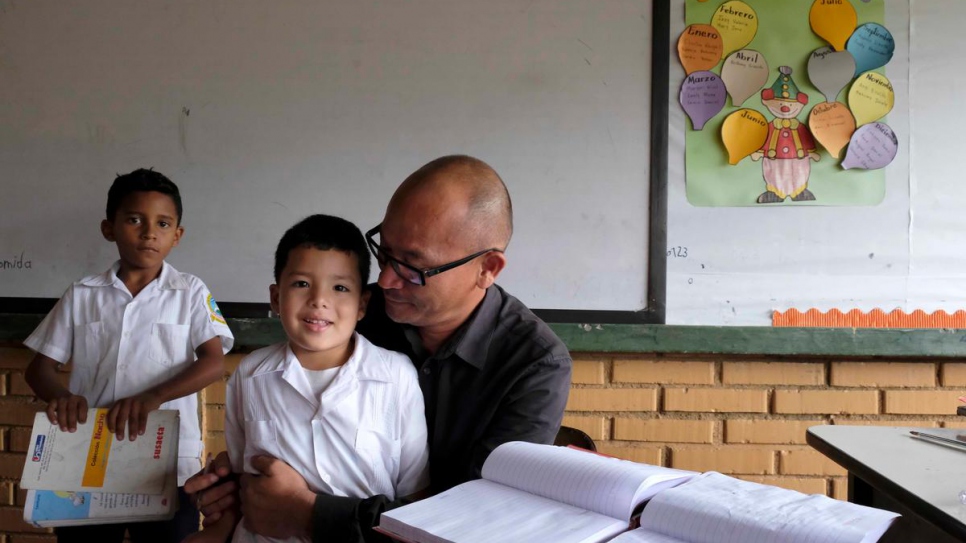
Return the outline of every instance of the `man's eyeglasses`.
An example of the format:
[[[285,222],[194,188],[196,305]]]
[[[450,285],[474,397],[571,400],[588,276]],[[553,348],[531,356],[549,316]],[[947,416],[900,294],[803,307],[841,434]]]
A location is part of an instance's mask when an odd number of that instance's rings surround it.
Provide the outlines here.
[[[386,253],[382,247],[373,238],[381,232],[381,223],[366,233],[365,237],[370,250],[381,268],[388,264],[399,277],[410,283],[422,286],[426,285],[426,278],[434,276],[465,264],[480,256],[492,252],[504,252],[499,248],[491,248],[480,251],[463,258],[437,267],[426,269],[419,269],[397,259]]]

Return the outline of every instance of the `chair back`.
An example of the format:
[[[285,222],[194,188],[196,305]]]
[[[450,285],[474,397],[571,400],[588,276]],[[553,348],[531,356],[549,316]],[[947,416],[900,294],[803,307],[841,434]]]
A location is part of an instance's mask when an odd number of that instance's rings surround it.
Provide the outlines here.
[[[596,452],[596,446],[592,438],[587,434],[581,430],[566,426],[561,426],[555,438],[554,445],[559,446],[566,446],[571,445]]]

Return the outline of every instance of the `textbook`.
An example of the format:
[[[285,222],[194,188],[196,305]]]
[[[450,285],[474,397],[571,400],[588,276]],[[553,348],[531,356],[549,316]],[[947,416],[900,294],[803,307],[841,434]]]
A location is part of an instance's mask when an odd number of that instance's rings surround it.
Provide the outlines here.
[[[164,492],[158,495],[90,492],[75,491],[28,490],[24,508],[24,521],[38,527],[50,527],[171,520],[178,508],[177,485],[176,473],[172,472]]]
[[[497,541],[552,541],[556,543],[589,543],[605,541],[629,529],[632,517],[642,502],[666,489],[682,483],[699,474],[693,472],[641,464],[571,448],[510,441],[497,447],[484,462],[481,479],[464,483],[432,497],[383,513],[377,531],[394,538],[417,543],[469,543]]]
[[[127,439],[117,440],[107,427],[106,418],[108,409],[89,409],[86,423],[78,424],[75,432],[63,432],[58,426],[51,424],[45,412],[36,413],[20,486],[25,489],[82,492],[134,493],[156,495],[163,494],[169,474],[177,472],[179,414],[178,410],[157,410],[148,414],[146,432],[132,442]]]
[[[877,541],[899,515],[895,513],[829,498],[823,495],[808,495],[786,489],[740,480],[714,472],[707,472],[686,483],[658,494],[646,505],[640,517],[640,527],[613,538],[613,543],[743,543],[753,541],[791,543],[871,543]]]

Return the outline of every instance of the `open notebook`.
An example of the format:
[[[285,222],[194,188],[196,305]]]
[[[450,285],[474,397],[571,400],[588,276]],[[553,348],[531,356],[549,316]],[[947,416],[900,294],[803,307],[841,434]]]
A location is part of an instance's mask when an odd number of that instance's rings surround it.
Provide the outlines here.
[[[490,454],[483,466],[482,479],[468,482],[430,498],[382,514],[378,530],[395,538],[420,543],[515,541],[552,541],[556,543],[587,543],[605,541],[628,529],[633,512],[644,501],[663,490],[685,482],[697,473],[636,463],[569,448],[518,442],[502,444]]]
[[[899,515],[892,512],[866,507],[817,495],[808,495],[786,489],[740,480],[714,472],[707,472],[684,484],[656,495],[645,507],[640,517],[640,528],[622,534],[611,541],[618,543],[735,543],[758,542],[803,543],[871,543],[877,541]]]

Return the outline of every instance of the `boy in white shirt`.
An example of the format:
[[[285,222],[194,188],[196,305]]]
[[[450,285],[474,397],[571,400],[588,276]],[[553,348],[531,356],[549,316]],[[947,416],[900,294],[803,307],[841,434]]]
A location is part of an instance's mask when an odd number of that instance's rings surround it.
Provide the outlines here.
[[[160,408],[180,410],[178,480],[180,507],[171,521],[57,528],[57,536],[60,543],[95,541],[102,543],[122,542],[126,529],[135,543],[178,542],[198,529],[199,513],[180,487],[201,465],[202,442],[197,411],[197,392],[224,374],[224,355],[233,345],[233,337],[206,285],[195,276],[178,272],[164,260],[183,236],[181,196],[176,185],[159,172],[141,169],[116,178],[108,193],[106,219],[101,222],[102,237],[117,245],[120,258],[106,273],[86,277],[73,284],[24,344],[37,352],[24,377],[38,397],[48,402],[47,416],[64,431],[76,431],[77,424],[86,422],[88,406],[109,408],[108,426],[118,439],[134,439],[145,432],[147,413]],[[73,363],[67,389],[60,383],[56,367],[69,361]]]
[[[285,232],[275,253],[275,284],[270,286],[271,309],[278,314],[289,341],[255,351],[243,360],[227,385],[225,438],[233,472],[258,473],[251,460],[259,455],[271,455],[288,463],[302,475],[312,491],[341,496],[365,497],[376,494],[404,497],[428,487],[428,445],[423,400],[414,365],[406,355],[377,347],[355,332],[356,323],[364,316],[369,294],[366,288],[371,258],[359,228],[344,219],[324,215],[312,215]],[[191,540],[225,541],[238,518],[237,513],[229,514],[196,535]],[[249,533],[242,518],[235,528],[233,542],[279,541]]]

